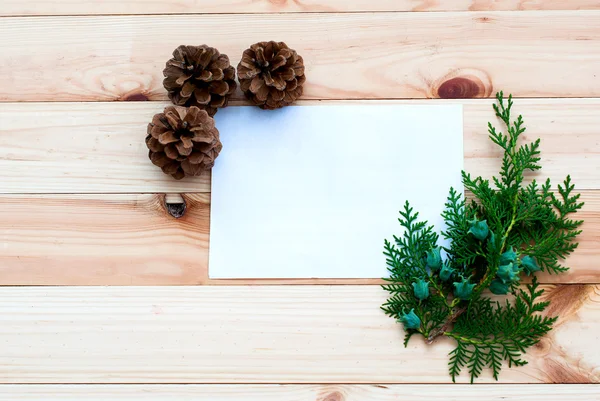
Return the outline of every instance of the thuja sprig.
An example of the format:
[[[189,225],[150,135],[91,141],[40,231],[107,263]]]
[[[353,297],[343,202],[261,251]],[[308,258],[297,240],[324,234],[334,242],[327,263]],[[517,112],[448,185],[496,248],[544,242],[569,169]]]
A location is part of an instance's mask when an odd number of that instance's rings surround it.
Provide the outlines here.
[[[538,300],[542,293],[534,274],[539,271],[555,274],[569,270],[562,261],[578,247],[575,239],[580,233],[581,220],[572,220],[571,215],[583,207],[569,175],[554,192],[549,179],[540,185],[534,180],[525,185],[525,172],[540,170],[540,138],[528,144],[519,144],[519,138],[525,131],[523,119],[520,115],[513,121],[511,114],[513,103],[511,95],[505,100],[501,91],[496,96],[495,113],[505,127],[505,133],[488,124],[490,140],[502,149],[503,155],[499,175],[489,180],[462,172],[462,179],[468,199],[451,187],[442,215],[447,229],[440,234],[450,244],[446,247],[438,246],[439,235],[424,221],[419,221],[417,214],[407,201],[400,213],[399,221],[403,231],[402,235],[394,237],[392,242],[385,240],[384,251],[390,276],[383,288],[391,294],[382,308],[385,313],[402,323],[406,331],[405,346],[413,334],[423,335],[429,344],[440,336],[446,336],[456,341],[456,348],[450,353],[449,368],[453,381],[466,367],[472,383],[487,367],[497,380],[504,361],[511,367],[528,363],[521,357],[527,348],[535,344],[551,329],[556,317],[547,317],[540,314],[549,304]],[[491,299],[491,293],[498,295],[512,294],[512,301],[498,302]],[[533,275],[531,284],[519,285],[523,275]]]

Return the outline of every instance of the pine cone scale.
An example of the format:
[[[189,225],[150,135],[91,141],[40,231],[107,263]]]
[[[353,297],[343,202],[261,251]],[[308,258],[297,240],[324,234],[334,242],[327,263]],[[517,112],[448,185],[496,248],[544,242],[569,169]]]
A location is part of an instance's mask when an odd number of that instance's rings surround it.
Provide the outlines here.
[[[297,88],[298,84],[297,78],[292,80],[288,81],[286,85],[287,90],[291,92],[292,91],[293,91]]]
[[[256,98],[262,102],[266,101],[268,97],[269,91],[269,89],[267,85],[266,84],[262,86],[254,93],[254,94]]]
[[[253,80],[249,79],[245,79],[241,81],[240,82],[240,87],[243,92],[248,96],[248,92],[250,91],[251,81]]]
[[[165,132],[159,136],[158,141],[161,145],[167,145],[171,143],[177,142],[180,140],[179,139],[175,137],[175,133],[172,131],[167,131]]]
[[[284,102],[292,103],[294,100],[294,96],[293,98],[292,92],[286,92],[284,95]]]
[[[273,61],[272,69],[277,69],[283,66],[285,66],[287,61],[285,57],[281,56],[277,56]]]
[[[270,93],[271,96],[274,100],[278,102],[284,99],[285,97],[285,92],[284,92],[280,90],[271,90]]]
[[[250,82],[249,90],[254,93],[258,92],[258,91],[261,87],[266,85],[265,81],[259,77],[254,77]]]
[[[188,159],[188,161],[192,164],[196,165],[202,162],[204,157],[204,153],[196,151],[197,152],[193,152]]]
[[[193,149],[193,142],[191,138],[181,136],[181,142],[177,144],[177,147],[181,155],[182,154],[183,156],[183,152],[187,152],[187,149],[190,149],[190,153],[191,153],[191,149]],[[185,149],[185,151],[181,150],[179,146],[180,144],[183,149]],[[189,154],[185,154],[186,156],[190,154]]]
[[[222,82],[226,84],[225,82],[221,81],[222,80],[224,79],[224,72],[220,69],[215,69],[217,70],[212,70],[210,71],[212,76],[211,79],[211,81],[220,81]]]
[[[255,49],[254,54],[256,61],[259,65],[264,65],[266,62],[265,54],[264,49],[263,47],[259,47]]]
[[[255,67],[256,56],[254,51],[250,49],[247,49],[243,54],[240,63],[245,67],[251,69]]]
[[[204,88],[198,89],[199,88],[195,89],[194,94],[197,103],[201,105],[207,105],[210,103],[211,97],[210,93],[208,89],[209,88]]]
[[[209,90],[213,93],[220,96],[225,96],[229,90],[229,86],[226,82],[222,81],[213,81],[209,86]]]
[[[184,70],[185,68],[185,64],[181,62],[174,59],[169,59],[171,60],[167,61],[165,70],[169,69],[171,71],[175,71],[175,69],[180,70]]]
[[[270,72],[268,71],[263,73],[263,79],[266,85],[269,86],[273,86],[274,82],[273,77],[272,77]]]
[[[213,65],[213,69],[214,68],[217,70],[223,71],[229,67],[230,63],[228,57],[221,55],[214,61]]]
[[[212,72],[205,70],[201,72],[195,77],[198,81],[209,82],[212,78]]]
[[[176,144],[176,147],[179,155],[184,156],[189,156],[192,152],[193,148],[191,147],[187,147],[181,142]]]
[[[191,129],[190,126],[195,125],[199,122],[200,109],[196,108],[192,108],[188,109],[186,114],[182,117],[182,126],[183,124],[185,129]],[[198,127],[193,127],[196,128]]]
[[[238,66],[238,78],[241,79],[251,79],[257,76],[261,73],[261,70],[257,68],[247,68],[242,66]]]
[[[236,76],[234,67],[230,69],[224,70],[224,78],[228,83],[230,89],[228,94],[232,94],[235,90],[237,86],[235,82],[235,76]],[[231,85],[230,86],[229,82],[233,82],[235,84]]]
[[[164,151],[166,155],[169,159],[176,160],[179,158],[179,154],[175,145],[173,144],[169,144],[165,147]]]
[[[210,106],[219,109],[217,108],[222,108],[227,106],[228,101],[227,98],[223,97],[219,98],[213,98],[210,103]]]
[[[287,60],[291,59],[292,65],[296,60],[295,55],[293,51],[291,51],[291,49],[282,48],[279,52],[278,54],[283,57]]]
[[[273,77],[273,86],[279,91],[283,91],[286,87],[286,81],[279,75],[277,75]]]
[[[290,81],[295,78],[295,73],[293,69],[291,68],[284,68],[286,69],[282,69],[280,74],[278,75],[285,81]]]
[[[160,145],[156,139],[151,136],[147,136],[146,138],[146,142],[147,146],[151,152],[159,152],[161,149],[162,151],[162,145]]]
[[[193,137],[193,141],[197,143],[205,143],[209,144],[212,143],[213,139],[213,137],[207,134],[203,133],[198,133]]]
[[[296,65],[292,67],[294,71],[295,75],[295,76],[300,77],[300,76],[304,77],[305,69],[306,68],[302,65]]]
[[[172,162],[163,167],[163,171],[168,174],[173,174],[177,172],[178,168],[177,164]]]
[[[154,152],[151,151],[149,155],[150,159],[152,163],[159,167],[162,167],[170,163],[171,161],[172,160],[168,159],[164,153]]]
[[[172,114],[166,113],[165,116],[168,122],[168,124],[171,128],[172,127],[170,132],[178,128],[179,121],[179,117],[177,114],[177,116]]]
[[[181,88],[179,95],[183,98],[190,98],[196,88],[193,84],[188,81],[186,81]]]
[[[152,132],[156,132],[158,130],[163,130],[163,131],[167,130],[166,125],[167,127],[168,123],[163,114],[157,114],[153,117],[152,121],[152,125],[156,127],[154,130],[151,130],[150,124],[148,127],[148,133]]]
[[[175,82],[177,85],[183,86],[188,79],[191,78],[192,75],[191,74],[189,75],[183,75],[178,78],[177,79]]]

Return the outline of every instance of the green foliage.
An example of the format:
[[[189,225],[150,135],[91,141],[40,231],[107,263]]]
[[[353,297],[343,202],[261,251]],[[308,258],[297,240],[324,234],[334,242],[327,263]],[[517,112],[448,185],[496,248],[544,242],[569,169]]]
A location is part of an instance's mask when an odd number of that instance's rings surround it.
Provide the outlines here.
[[[390,284],[383,287],[391,293],[389,300],[382,308],[390,316],[399,319],[406,313],[413,310],[421,321],[421,328],[416,331],[428,333],[440,327],[449,311],[444,297],[437,291],[441,286],[438,280],[431,277],[426,266],[426,253],[435,247],[439,237],[425,222],[417,222],[418,214],[414,212],[407,202],[400,214],[399,222],[405,230],[401,237],[394,236],[394,245],[385,239],[384,251],[388,266],[396,266],[390,272]],[[413,286],[419,279],[428,281],[435,291],[430,292],[430,296],[424,300],[420,300],[415,296]],[[406,342],[415,333],[415,329],[409,329],[406,335]]]
[[[583,221],[571,219],[571,215],[583,207],[569,175],[554,192],[549,179],[540,185],[534,180],[525,184],[526,172],[540,170],[540,140],[520,145],[519,138],[526,130],[520,114],[514,122],[511,117],[512,96],[505,100],[501,91],[493,110],[507,129],[503,134],[489,123],[488,130],[491,141],[502,149],[503,155],[499,175],[489,180],[462,172],[462,177],[469,201],[451,187],[442,216],[447,227],[441,234],[449,245],[443,248],[438,247],[439,236],[427,222],[419,221],[417,212],[406,202],[398,220],[403,230],[402,236],[394,236],[393,243],[385,239],[384,250],[390,276],[383,288],[391,294],[382,308],[385,313],[403,323],[406,331],[405,346],[413,334],[423,335],[429,344],[442,334],[456,340],[456,347],[450,354],[449,367],[452,380],[466,367],[472,382],[488,367],[497,380],[504,361],[510,366],[525,365],[522,354],[550,330],[556,318],[544,317],[540,314],[549,303],[537,301],[543,290],[538,289],[537,279],[525,287],[520,284],[521,276],[543,271],[552,274],[567,271],[562,261],[577,248],[576,239]],[[487,289],[496,294],[512,294],[513,298],[502,303],[492,300]]]
[[[537,343],[541,337],[551,329],[556,317],[543,317],[536,313],[544,310],[550,302],[538,302],[537,299],[544,291],[539,289],[535,277],[533,283],[526,286],[526,291],[519,289],[513,306],[507,299],[504,305],[482,296],[470,302],[466,311],[456,321],[451,332],[445,334],[456,340],[457,346],[450,354],[450,371],[453,381],[466,364],[472,381],[481,374],[483,368],[487,366],[492,370],[493,377],[497,380],[504,360],[508,361],[509,366],[521,366],[528,363],[520,358],[527,348]]]

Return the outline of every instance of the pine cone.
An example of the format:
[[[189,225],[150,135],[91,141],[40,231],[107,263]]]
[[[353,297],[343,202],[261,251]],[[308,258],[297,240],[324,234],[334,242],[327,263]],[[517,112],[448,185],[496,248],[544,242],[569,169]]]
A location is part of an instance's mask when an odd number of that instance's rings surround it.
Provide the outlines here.
[[[205,170],[211,169],[222,147],[219,137],[219,133],[215,126],[214,119],[205,111],[193,106],[187,109],[179,106],[168,106],[163,113],[156,114],[148,125],[146,143],[149,149],[149,156],[152,163],[161,168],[164,173],[172,175],[176,179],[181,179],[185,176],[198,176]]]
[[[269,42],[260,42],[253,45],[243,53],[242,59],[237,68],[237,74],[242,89],[247,98],[263,109],[274,109],[290,105],[303,94],[303,85],[306,79],[304,74],[305,70],[302,57],[297,54],[295,50],[289,48],[284,42]]]
[[[171,100],[175,105],[184,106],[196,106],[207,111],[210,116],[214,116],[218,108],[226,107],[230,96],[236,90],[235,69],[230,64],[228,56],[220,53],[217,49],[205,45],[197,46],[190,46],[180,45],[173,53],[173,57],[166,64],[166,68],[162,71],[165,77],[163,84]]]

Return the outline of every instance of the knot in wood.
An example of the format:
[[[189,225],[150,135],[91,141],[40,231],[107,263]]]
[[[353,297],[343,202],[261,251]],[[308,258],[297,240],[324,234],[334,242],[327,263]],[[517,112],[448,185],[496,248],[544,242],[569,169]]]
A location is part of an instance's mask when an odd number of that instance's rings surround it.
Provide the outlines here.
[[[549,354],[552,349],[552,341],[550,338],[544,337],[536,344],[535,344],[533,348],[535,353],[541,356],[545,356]]]
[[[148,101],[149,99],[145,94],[141,93],[132,93],[124,95],[119,99],[122,101]]]
[[[185,200],[181,195],[177,194],[167,194],[164,200],[165,208],[170,215],[175,218],[181,218],[185,214],[187,206]]]
[[[333,392],[326,394],[321,398],[319,398],[319,401],[344,401],[344,396],[341,392],[337,391],[333,391]]]
[[[476,82],[467,78],[461,77],[455,77],[443,82],[439,87],[437,92],[439,97],[445,99],[462,99],[480,97],[484,96],[485,90],[484,86]]]

